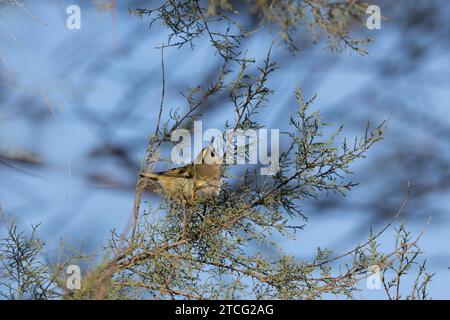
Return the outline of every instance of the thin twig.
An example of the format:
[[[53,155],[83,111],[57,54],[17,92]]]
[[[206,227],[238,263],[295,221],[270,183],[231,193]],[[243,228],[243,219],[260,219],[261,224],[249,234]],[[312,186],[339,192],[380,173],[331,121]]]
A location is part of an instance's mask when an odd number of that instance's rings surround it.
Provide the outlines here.
[[[407,205],[410,193],[410,182],[408,181],[406,194],[405,194],[401,205],[389,223],[384,226],[372,239],[367,241],[353,249],[345,253],[330,259],[326,260],[314,265],[315,267],[319,267],[323,265],[328,264],[335,261],[352,254],[356,252],[362,248],[367,246],[370,242],[380,237],[387,229],[391,227],[393,223],[397,220],[406,207]]]

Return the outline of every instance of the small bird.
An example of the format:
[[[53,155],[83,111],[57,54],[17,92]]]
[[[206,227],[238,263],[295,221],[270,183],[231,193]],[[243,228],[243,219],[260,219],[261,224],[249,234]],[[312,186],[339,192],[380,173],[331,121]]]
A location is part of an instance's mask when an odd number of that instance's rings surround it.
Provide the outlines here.
[[[205,201],[213,198],[218,197],[222,183],[222,160],[214,148],[212,144],[203,149],[194,162],[183,167],[177,168],[162,172],[152,173],[141,173],[140,176],[149,179],[158,183],[164,193],[190,205],[197,201]]]

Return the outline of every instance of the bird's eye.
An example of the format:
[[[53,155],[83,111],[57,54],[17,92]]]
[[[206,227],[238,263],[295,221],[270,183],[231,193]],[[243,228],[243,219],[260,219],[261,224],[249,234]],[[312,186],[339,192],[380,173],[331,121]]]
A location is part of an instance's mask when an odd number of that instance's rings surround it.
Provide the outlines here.
[[[211,152],[211,157],[215,157],[215,153],[213,152]]]

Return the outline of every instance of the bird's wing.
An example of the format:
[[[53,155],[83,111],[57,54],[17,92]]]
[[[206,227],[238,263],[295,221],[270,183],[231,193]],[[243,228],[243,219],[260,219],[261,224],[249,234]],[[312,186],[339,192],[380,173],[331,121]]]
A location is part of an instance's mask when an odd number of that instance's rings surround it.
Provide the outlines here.
[[[158,173],[165,176],[173,177],[186,178],[191,178],[193,177],[193,173],[192,166],[190,165],[187,166],[179,168],[175,168],[164,172]]]

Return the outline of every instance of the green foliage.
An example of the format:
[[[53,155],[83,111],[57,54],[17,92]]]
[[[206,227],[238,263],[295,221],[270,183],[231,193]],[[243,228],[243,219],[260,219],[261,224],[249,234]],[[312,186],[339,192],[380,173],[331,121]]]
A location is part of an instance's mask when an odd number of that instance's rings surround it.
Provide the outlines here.
[[[423,300],[428,299],[427,285],[428,285],[434,275],[426,272],[426,259],[422,262],[418,262],[418,259],[422,252],[417,244],[417,239],[413,240],[412,237],[411,232],[406,229],[406,225],[402,224],[396,232],[395,252],[397,253],[397,260],[393,263],[389,264],[383,271],[382,275],[383,285],[388,299],[402,299],[400,288],[402,278],[407,274],[413,272],[416,274],[416,278],[412,287],[411,292],[405,299],[417,300],[419,299]],[[389,281],[388,277],[389,271],[392,271],[393,275]]]
[[[314,43],[322,36],[326,37],[329,47],[332,51],[341,52],[348,48],[366,56],[367,52],[363,47],[372,41],[369,37],[360,39],[350,36],[350,30],[356,24],[362,24],[365,20],[365,12],[368,5],[365,1],[357,0],[335,1],[309,0],[282,0],[278,1],[260,0],[248,0],[239,4],[226,0],[208,0],[207,2],[198,0],[168,0],[155,9],[129,9],[130,14],[142,16],[150,16],[151,20],[150,27],[154,23],[160,21],[170,30],[167,46],[180,47],[188,43],[193,49],[195,40],[199,38],[204,34],[208,35],[212,46],[216,49],[217,53],[225,59],[240,60],[240,45],[243,39],[267,25],[273,30],[278,30],[280,39],[286,43],[291,50],[295,51],[299,50],[295,36],[304,33],[309,33]],[[242,23],[242,15],[249,15],[258,18],[261,25],[255,30],[245,30]],[[235,6],[243,9],[242,13]]]
[[[0,295],[6,299],[48,299],[58,296],[56,284],[53,277],[53,273],[49,265],[42,259],[41,252],[44,244],[37,236],[36,231],[38,226],[32,226],[31,234],[28,236],[19,230],[17,225],[13,220],[9,219],[1,212],[2,224],[5,228],[6,236],[0,239]]]

